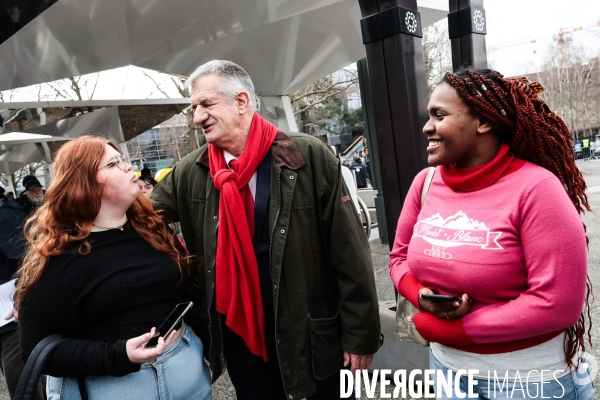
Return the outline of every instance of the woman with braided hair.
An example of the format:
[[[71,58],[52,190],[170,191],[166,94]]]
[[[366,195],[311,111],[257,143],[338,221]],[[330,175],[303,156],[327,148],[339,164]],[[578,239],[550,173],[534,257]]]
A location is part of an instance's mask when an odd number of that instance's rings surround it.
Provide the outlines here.
[[[584,360],[586,325],[585,320],[591,288],[587,283],[587,253],[585,228],[578,214],[590,209],[585,192],[586,185],[575,163],[570,132],[564,123],[539,96],[542,86],[523,77],[510,79],[495,71],[470,69],[447,74],[432,94],[428,106],[429,119],[422,131],[428,138],[428,163],[437,168],[429,186],[425,185],[427,169],[417,175],[404,203],[390,259],[390,275],[399,292],[420,310],[412,319],[419,333],[431,343],[430,368],[438,370],[437,398],[463,397],[468,388],[466,375],[460,379],[462,395],[440,384],[454,378],[457,370],[478,370],[474,392],[484,398],[526,398],[559,397],[565,399],[593,399],[594,389]],[[435,302],[422,298],[426,293],[456,296],[452,301]]]

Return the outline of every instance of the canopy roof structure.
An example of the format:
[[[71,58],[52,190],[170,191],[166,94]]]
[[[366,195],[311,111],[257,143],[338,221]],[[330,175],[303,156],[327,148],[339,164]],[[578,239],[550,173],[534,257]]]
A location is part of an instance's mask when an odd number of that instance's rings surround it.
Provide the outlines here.
[[[0,129],[0,172],[9,174],[23,167],[28,163],[44,161],[52,164],[53,157],[64,142],[85,134],[102,134],[122,144],[177,114],[189,106],[189,99],[184,99],[105,101],[39,102],[25,103],[0,103],[0,107],[6,107],[11,110],[12,117],[5,125],[5,129]],[[26,132],[19,132],[19,126],[29,126]],[[127,150],[122,145],[122,151]]]
[[[189,98],[177,98],[174,99],[109,100],[48,101],[9,103],[0,103],[0,110],[12,110],[3,112],[6,118],[5,127],[6,131],[15,131],[38,132],[42,125],[81,115],[88,115],[93,112],[109,107],[114,107],[118,109],[118,115],[125,142],[181,112],[191,104]],[[83,132],[91,133],[98,132],[110,127],[103,124],[92,126],[86,126],[84,132],[79,125],[64,124],[61,126],[75,126],[79,131],[68,132],[63,129],[60,134],[69,137],[77,137]],[[112,129],[116,128],[117,122],[113,122]]]
[[[296,130],[288,94],[365,57],[360,25],[361,14],[358,0],[218,0],[155,0],[150,2],[141,0],[58,0],[0,44],[0,91],[22,87],[131,65],[185,77],[203,63],[215,59],[227,59],[242,65],[249,73],[261,98],[261,113],[283,130]],[[69,102],[65,104],[42,102],[28,104],[0,103],[0,111],[7,110],[11,117],[5,127],[9,131],[24,131],[71,138],[87,133],[112,129],[124,149],[123,143],[184,109],[189,99],[165,99],[161,104],[124,104],[120,101],[106,101],[102,104],[92,101]],[[48,148],[53,153],[60,143],[49,144],[26,144],[0,150],[5,172],[41,158],[49,161]],[[448,12],[448,0],[418,0],[418,6],[423,28],[445,17]],[[25,110],[25,120],[19,122],[19,110]],[[27,129],[16,123],[27,122]]]
[[[72,138],[31,133],[17,132],[10,132],[5,134],[0,135],[0,171],[6,174],[10,174],[15,170],[23,167],[28,163],[34,161],[40,161],[51,157],[51,153],[47,143],[52,142],[64,142],[72,139]]]
[[[48,135],[38,134],[19,132],[10,132],[0,136],[0,145],[8,147],[13,147],[17,145],[21,145],[31,143],[38,143],[60,141],[66,141],[71,140],[71,138],[52,136]]]
[[[158,0],[149,2],[141,0],[59,0],[0,45],[0,91],[131,65],[187,77],[199,65],[212,59],[228,59],[243,66],[253,79],[257,91],[263,96],[278,96],[289,93],[366,56],[360,29],[361,14],[358,0],[257,0],[253,1],[231,0]],[[419,0],[422,26],[427,26],[445,17],[448,11],[448,2],[444,0]]]

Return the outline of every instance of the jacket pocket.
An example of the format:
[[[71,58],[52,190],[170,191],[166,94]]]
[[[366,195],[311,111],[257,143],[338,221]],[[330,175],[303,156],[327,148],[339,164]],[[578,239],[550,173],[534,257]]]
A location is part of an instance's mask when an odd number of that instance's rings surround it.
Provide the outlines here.
[[[327,318],[309,318],[309,326],[311,345],[311,354],[313,374],[316,379],[323,380],[341,369],[343,365],[343,352],[341,348],[341,336],[342,332],[339,311],[333,317]]]

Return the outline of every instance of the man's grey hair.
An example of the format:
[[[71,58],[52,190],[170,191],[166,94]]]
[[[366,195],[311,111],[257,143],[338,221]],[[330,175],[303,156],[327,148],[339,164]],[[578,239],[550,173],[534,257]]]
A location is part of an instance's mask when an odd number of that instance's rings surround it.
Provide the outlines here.
[[[250,99],[250,107],[252,111],[256,111],[257,104],[255,91],[253,83],[247,72],[240,66],[230,61],[224,60],[212,60],[198,67],[189,77],[185,84],[186,87],[190,89],[197,80],[204,76],[214,74],[221,78],[218,90],[222,94],[227,98],[229,102],[233,101],[240,91],[248,92]]]

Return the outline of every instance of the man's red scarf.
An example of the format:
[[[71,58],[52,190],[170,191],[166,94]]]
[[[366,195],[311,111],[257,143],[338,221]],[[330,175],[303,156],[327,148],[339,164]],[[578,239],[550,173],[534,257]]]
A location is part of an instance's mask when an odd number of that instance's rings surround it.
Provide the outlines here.
[[[221,193],[219,204],[219,222],[216,259],[216,310],[220,313],[226,315],[226,325],[242,338],[252,353],[263,358],[264,362],[268,361],[266,343],[262,299],[259,280],[258,267],[253,245],[254,225],[254,203],[248,183],[269,150],[278,132],[277,128],[255,112],[246,145],[240,158],[230,162],[231,170],[227,166],[222,149],[208,144],[210,173],[216,187]]]

